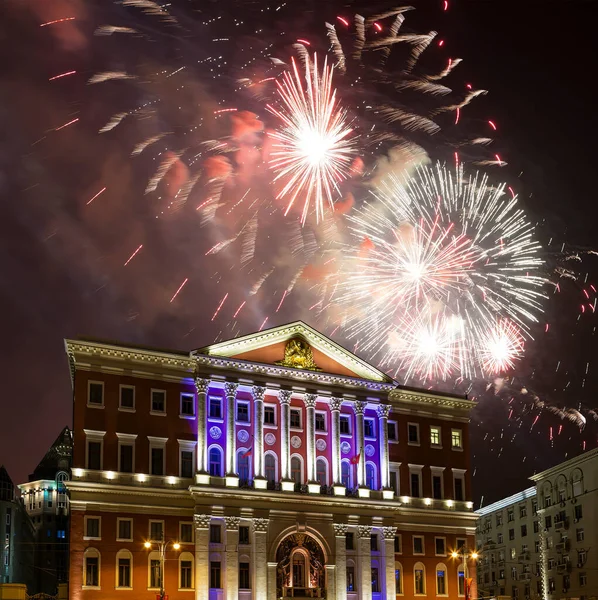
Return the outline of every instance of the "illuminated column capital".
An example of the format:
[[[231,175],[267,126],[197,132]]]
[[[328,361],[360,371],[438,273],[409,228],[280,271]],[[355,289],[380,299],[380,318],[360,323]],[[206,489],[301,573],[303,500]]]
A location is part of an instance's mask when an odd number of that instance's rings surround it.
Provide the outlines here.
[[[230,478],[235,478],[237,473],[236,464],[236,437],[235,426],[236,406],[235,408],[236,395],[239,384],[235,382],[225,382],[224,387],[225,395],[227,400],[226,423],[226,468],[227,484],[238,485],[238,481]]]
[[[290,404],[292,394],[292,390],[279,390],[278,393],[278,397],[281,404]]]
[[[194,517],[195,529],[209,529],[211,522],[211,515],[205,514],[195,514]]]
[[[333,397],[331,397],[329,402],[330,410],[333,412],[340,412],[343,402],[343,398]]]
[[[303,401],[306,407],[309,408],[315,408],[318,396],[315,394],[308,393],[303,395]]]
[[[387,419],[390,413],[391,407],[391,405],[385,404],[379,404],[377,408],[377,413],[380,419]]]
[[[313,483],[315,480],[315,459],[316,455],[315,442],[315,408],[317,400],[317,395],[309,393],[310,394],[304,394],[303,398],[306,408],[306,447],[307,477],[308,483]]]
[[[252,388],[252,395],[254,399],[254,401],[263,401],[266,390],[266,388],[261,386],[254,385]]]
[[[226,382],[224,385],[225,394],[227,398],[231,397],[235,398],[236,394],[239,384],[234,382]]]

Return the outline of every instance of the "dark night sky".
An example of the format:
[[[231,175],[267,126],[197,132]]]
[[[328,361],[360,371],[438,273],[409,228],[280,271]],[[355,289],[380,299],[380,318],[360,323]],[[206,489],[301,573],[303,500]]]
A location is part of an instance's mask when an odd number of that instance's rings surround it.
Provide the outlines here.
[[[221,291],[212,292],[212,271],[199,262],[179,300],[168,302],[183,277],[175,266],[194,233],[182,226],[173,231],[160,223],[147,225],[148,214],[127,208],[143,189],[115,140],[100,139],[84,121],[101,122],[102,108],[83,84],[100,62],[90,42],[99,4],[59,0],[49,9],[40,1],[8,2],[8,18],[0,22],[0,47],[11,58],[0,67],[0,216],[0,314],[2,318],[2,418],[0,422],[0,458],[15,481],[24,480],[65,424],[71,424],[71,389],[62,338],[80,335],[188,349],[210,343],[220,331],[221,323],[209,321]],[[463,57],[459,77],[491,92],[467,109],[471,118],[495,120],[499,126],[497,146],[510,165],[502,172],[524,195],[528,208],[542,224],[541,235],[581,248],[595,247],[594,147],[598,125],[593,92],[596,53],[593,41],[598,2],[578,0],[452,0],[447,14],[436,1],[415,2],[419,29],[437,28],[445,42],[446,55]],[[543,414],[532,436],[529,416],[508,420],[509,406],[504,398],[484,397],[474,416],[475,476],[476,496],[491,500],[527,485],[526,476],[581,450],[582,439],[595,448],[596,434],[567,423],[553,448],[546,439],[549,426],[559,427],[560,419]],[[592,407],[597,383],[591,372],[581,388],[582,372],[595,353],[591,318],[576,322],[579,287],[573,285],[547,309],[552,331],[529,348],[521,377],[550,401],[576,407],[579,401]],[[147,250],[136,266],[136,278],[123,273],[121,256],[128,256],[142,238],[146,243],[158,235],[171,245],[168,257]],[[63,15],[76,13],[81,24],[63,38],[44,34],[35,24]],[[73,66],[84,75],[59,88],[47,86],[47,78]],[[105,184],[110,190],[92,213],[81,206]],[[82,124],[60,136],[48,131],[80,115]],[[553,371],[557,359],[569,364],[570,376],[557,378]],[[296,319],[291,303],[270,326]],[[243,325],[245,333],[257,328],[261,321],[259,314]],[[581,271],[597,272],[591,258]],[[502,481],[494,476],[498,468],[507,476]]]

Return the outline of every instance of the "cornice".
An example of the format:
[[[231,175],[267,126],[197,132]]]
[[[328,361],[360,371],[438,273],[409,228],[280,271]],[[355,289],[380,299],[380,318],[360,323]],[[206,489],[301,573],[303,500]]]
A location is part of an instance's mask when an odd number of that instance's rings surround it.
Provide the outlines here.
[[[413,390],[407,391],[396,388],[392,390],[389,395],[389,399],[391,403],[402,404],[406,404],[410,406],[417,405],[428,407],[433,407],[446,408],[461,411],[466,414],[474,408],[475,402],[466,399],[456,398],[422,390],[421,392]]]

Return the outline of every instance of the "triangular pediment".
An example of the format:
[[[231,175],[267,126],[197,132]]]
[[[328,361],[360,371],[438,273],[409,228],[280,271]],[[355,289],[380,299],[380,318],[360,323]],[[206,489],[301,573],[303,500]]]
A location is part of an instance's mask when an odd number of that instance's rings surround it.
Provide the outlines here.
[[[392,383],[392,379],[376,368],[300,320],[292,323],[218,343],[196,350],[191,354],[201,354],[241,360],[304,370],[316,371],[380,382]]]

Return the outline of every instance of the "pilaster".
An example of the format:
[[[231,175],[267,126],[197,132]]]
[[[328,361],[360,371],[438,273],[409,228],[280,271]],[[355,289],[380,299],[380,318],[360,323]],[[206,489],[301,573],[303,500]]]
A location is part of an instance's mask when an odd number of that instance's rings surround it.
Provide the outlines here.
[[[330,399],[331,421],[331,449],[332,471],[332,481],[333,485],[341,485],[341,466],[340,443],[340,411],[343,399],[334,397]]]
[[[307,479],[308,483],[315,483],[315,459],[316,455],[315,442],[315,408],[317,399],[317,395],[313,394],[305,394],[303,398],[306,408],[306,459],[307,463],[306,467]]]
[[[390,412],[390,405],[380,404],[377,409],[377,413],[379,418],[379,433],[380,455],[380,485],[383,490],[387,489],[389,485],[389,458],[388,435],[388,416]]]
[[[357,483],[360,488],[365,487],[365,451],[364,428],[364,413],[366,406],[366,402],[360,401],[353,402],[354,411],[356,416],[356,433],[357,453],[359,456],[359,461],[357,467]]]
[[[197,421],[197,471],[203,474],[207,474],[206,435],[206,401],[210,380],[208,379],[196,378],[195,383],[197,394],[197,405],[196,409]]]
[[[254,600],[267,600],[270,598],[269,593],[268,563],[267,562],[268,557],[267,550],[267,539],[269,519],[265,518],[254,518],[252,523],[253,539],[253,550],[252,555],[254,579]],[[276,580],[274,583],[274,599],[276,594]]]
[[[358,586],[361,591],[359,596],[360,600],[372,600],[371,564],[371,537],[372,527],[360,525],[358,528],[358,552],[359,580]]]
[[[236,445],[235,424],[236,410],[235,403],[238,384],[230,382],[225,382],[225,394],[227,401],[226,428],[226,483],[231,486],[238,485],[238,480],[236,464]]]
[[[264,448],[263,433],[263,418],[264,420],[263,402],[266,389],[260,386],[253,386],[252,391],[254,402],[254,450],[253,454],[254,462],[254,479],[256,488],[265,488],[263,461]],[[263,481],[263,485],[258,482]]]
[[[210,581],[209,560],[209,530],[211,519],[211,515],[201,514],[194,515],[195,531],[195,578],[196,600],[209,600],[209,585]]]
[[[332,596],[338,600],[347,600],[346,562],[346,534],[349,527],[345,524],[333,524],[335,535],[336,573],[336,596]]]
[[[396,527],[382,527],[383,539],[383,554],[382,558],[384,573],[384,587],[380,589],[385,590],[384,598],[395,598],[396,594],[395,566],[394,542],[397,529]]]
[[[226,600],[238,600],[239,563],[238,554],[239,532],[239,527],[240,517],[230,516],[225,518],[226,530],[226,542],[225,555],[226,559],[225,590]]]
[[[280,473],[282,481],[290,479],[290,447],[289,443],[290,437],[290,404],[292,392],[288,390],[279,390],[278,395],[281,409],[280,416],[280,434],[281,452]]]

